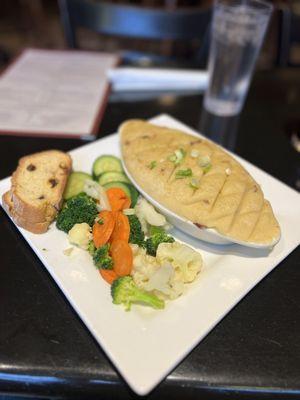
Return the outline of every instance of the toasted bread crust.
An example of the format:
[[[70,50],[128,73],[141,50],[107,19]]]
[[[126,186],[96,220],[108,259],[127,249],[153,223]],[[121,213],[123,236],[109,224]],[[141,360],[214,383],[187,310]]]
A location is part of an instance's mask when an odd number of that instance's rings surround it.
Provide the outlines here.
[[[50,223],[51,222],[46,222],[34,223],[29,220],[25,218],[24,218],[16,213],[13,206],[13,202],[11,200],[11,194],[9,190],[8,192],[4,193],[2,197],[2,200],[3,206],[7,212],[13,219],[16,224],[21,227],[33,233],[39,234],[44,233],[46,232]]]

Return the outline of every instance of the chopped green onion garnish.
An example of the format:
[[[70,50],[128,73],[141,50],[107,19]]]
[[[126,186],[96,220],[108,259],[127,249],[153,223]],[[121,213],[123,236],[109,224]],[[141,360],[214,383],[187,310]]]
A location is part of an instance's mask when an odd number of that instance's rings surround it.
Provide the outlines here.
[[[197,158],[200,154],[199,150],[195,149],[192,149],[190,154],[192,158]]]
[[[211,168],[211,164],[210,164],[206,165],[206,166],[202,168],[204,174],[206,174]]]
[[[186,153],[186,151],[181,148],[181,149],[175,151],[175,154],[178,159],[183,159],[185,157]]]
[[[156,167],[157,163],[156,161],[152,161],[148,166],[148,168],[152,170],[153,169]]]
[[[206,174],[211,168],[211,160],[209,155],[203,155],[199,157],[199,164],[202,169],[204,174]]]
[[[178,170],[175,175],[175,178],[178,179],[182,179],[186,177],[190,177],[192,176],[192,172],[191,168],[189,168],[184,170],[182,169],[183,170]]]
[[[167,158],[177,166],[178,165],[181,163],[186,154],[186,152],[182,149],[177,149],[179,150],[175,150],[174,154],[173,154]]]
[[[201,167],[205,167],[211,163],[211,160],[209,156],[207,155],[202,155],[204,156],[200,156],[199,159],[199,164]]]
[[[198,179],[194,178],[192,178],[189,184],[190,187],[195,190],[198,189],[200,184]]]
[[[97,222],[99,225],[103,225],[104,224],[104,220],[101,218],[100,217],[97,221]]]

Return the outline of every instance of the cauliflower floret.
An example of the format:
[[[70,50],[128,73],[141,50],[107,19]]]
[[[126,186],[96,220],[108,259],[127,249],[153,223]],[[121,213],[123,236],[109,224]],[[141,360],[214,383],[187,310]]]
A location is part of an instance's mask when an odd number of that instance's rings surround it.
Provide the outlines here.
[[[170,263],[174,267],[177,280],[186,283],[192,282],[200,271],[202,266],[202,257],[198,252],[186,245],[178,242],[172,243],[162,243],[158,246],[156,258],[158,262],[162,265],[165,263]]]
[[[147,235],[149,226],[147,225],[158,226],[164,228],[165,230],[170,229],[170,225],[168,224],[166,219],[165,216],[156,211],[154,207],[146,200],[144,198],[140,197],[135,207],[135,213],[139,220],[141,224],[143,232]]]
[[[133,264],[132,275],[135,283],[141,288],[143,288],[145,283],[147,282],[155,271],[161,267],[157,262],[156,258],[146,254],[146,250],[136,245],[130,245],[133,250]]]
[[[135,283],[141,288],[147,291],[152,292],[161,298],[173,300],[181,295],[185,289],[185,283],[192,282],[200,271],[202,266],[202,258],[200,254],[188,246],[175,241],[174,243],[161,243],[158,247],[156,258],[146,254],[146,250],[136,245],[131,245],[133,252],[133,266],[132,275]]]
[[[81,248],[87,250],[89,245],[89,243],[92,239],[91,227],[86,223],[76,223],[71,229],[68,233],[68,238],[70,243],[76,245]]]
[[[184,283],[177,276],[173,267],[170,263],[159,264],[157,258],[146,254],[146,250],[134,244],[130,244],[133,251],[133,267],[132,274],[134,281],[137,285],[139,287],[147,291],[151,291],[159,297],[165,299],[167,298],[174,299],[181,295],[184,290]]]
[[[96,206],[97,206],[98,211],[107,210],[111,210],[111,208],[105,189],[100,185],[97,182],[87,179],[84,184],[84,186],[83,191],[89,196],[97,200]]]
[[[153,273],[148,282],[145,282],[144,289],[148,291],[152,291],[159,297],[166,297],[172,300],[178,297],[183,293],[184,289],[184,283],[176,278],[175,270],[171,264],[167,263],[163,265]]]
[[[137,244],[129,243],[130,246],[132,250],[133,254],[133,256],[137,255],[142,248],[140,248]]]
[[[174,274],[174,270],[172,266],[169,264],[165,264],[155,271],[150,278],[148,282],[144,285],[144,289],[150,291],[154,290],[158,290],[168,295],[170,291],[170,287],[169,282],[171,278]]]

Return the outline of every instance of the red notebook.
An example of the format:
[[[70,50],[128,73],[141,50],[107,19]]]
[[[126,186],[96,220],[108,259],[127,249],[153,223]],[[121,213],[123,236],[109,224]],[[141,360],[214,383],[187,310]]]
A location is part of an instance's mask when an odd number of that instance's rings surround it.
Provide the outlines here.
[[[92,139],[96,134],[106,105],[110,87],[107,77],[107,71],[117,65],[119,61],[118,56],[113,54],[81,51],[71,51],[27,49],[5,70],[0,79],[0,135],[29,135],[78,138]]]

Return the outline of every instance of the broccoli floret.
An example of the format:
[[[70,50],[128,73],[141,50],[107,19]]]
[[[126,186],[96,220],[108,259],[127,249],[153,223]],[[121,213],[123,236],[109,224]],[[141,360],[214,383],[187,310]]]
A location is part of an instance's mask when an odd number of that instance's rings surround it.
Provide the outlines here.
[[[165,302],[156,296],[138,288],[134,282],[132,276],[125,276],[116,279],[112,284],[111,289],[111,293],[114,304],[124,304],[126,311],[129,311],[132,303],[142,303],[146,305],[150,306],[156,309],[160,309],[164,308]]]
[[[154,235],[158,233],[165,233],[165,231],[162,227],[158,226],[153,226],[151,225],[149,229],[149,234],[150,236]]]
[[[147,239],[145,243],[146,247],[147,254],[151,255],[152,256],[156,256],[157,249],[160,243],[172,243],[176,240],[173,237],[167,234],[162,230],[155,233]]]
[[[87,249],[91,256],[94,256],[94,254],[96,250],[96,248],[94,244],[93,240],[91,240],[88,245],[88,248]]]
[[[95,219],[98,213],[96,205],[93,199],[82,193],[73,197],[66,201],[62,209],[57,216],[56,225],[58,229],[68,232],[76,223],[81,223],[85,222],[91,226],[92,226]]]
[[[93,257],[93,260],[96,267],[100,269],[113,269],[113,261],[109,254],[109,248],[110,246],[111,245],[107,244],[102,246],[95,250]]]
[[[130,233],[129,242],[135,244],[139,245],[140,247],[144,247],[144,240],[145,236],[141,226],[141,224],[137,216],[135,215],[129,215],[128,218],[130,226]]]

